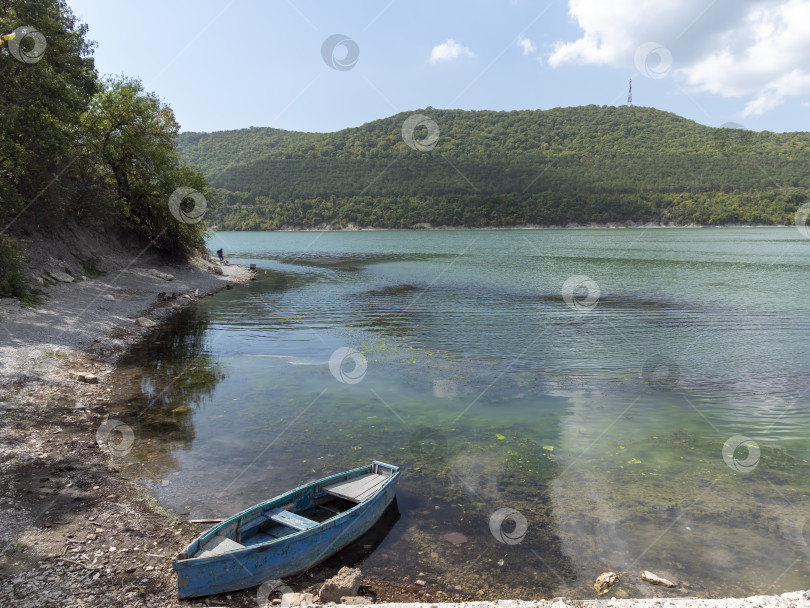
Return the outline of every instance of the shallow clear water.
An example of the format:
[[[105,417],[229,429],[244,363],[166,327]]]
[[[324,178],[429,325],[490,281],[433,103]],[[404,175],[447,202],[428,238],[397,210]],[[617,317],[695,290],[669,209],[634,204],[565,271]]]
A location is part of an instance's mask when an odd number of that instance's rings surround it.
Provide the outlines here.
[[[216,233],[209,244],[235,262],[258,264],[258,280],[201,302],[155,334],[119,376],[119,417],[135,430],[133,451],[117,459],[169,506],[192,517],[223,516],[312,479],[378,459],[404,467],[397,495],[402,517],[362,565],[365,574],[395,580],[423,578],[453,593],[530,597],[593,596],[592,582],[603,571],[614,570],[630,581],[644,568],[679,581],[678,595],[734,595],[806,589],[810,568],[808,341],[810,337],[810,242],[793,229],[621,230]],[[329,360],[340,347],[358,352],[330,370]],[[652,594],[644,585],[623,592]]]

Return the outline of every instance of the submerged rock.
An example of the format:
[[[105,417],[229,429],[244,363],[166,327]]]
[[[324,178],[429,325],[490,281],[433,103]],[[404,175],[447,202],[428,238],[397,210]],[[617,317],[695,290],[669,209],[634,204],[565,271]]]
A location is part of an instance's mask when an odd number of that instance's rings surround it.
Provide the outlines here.
[[[452,532],[442,536],[443,539],[448,541],[457,546],[468,542],[468,538],[463,534],[459,532]]]
[[[610,588],[620,582],[619,576],[613,572],[606,572],[598,576],[594,584],[595,589],[599,595],[603,594],[610,590]]]
[[[674,588],[676,585],[672,582],[653,573],[645,570],[640,573],[640,579],[654,585],[670,588]]]
[[[362,575],[361,570],[345,567],[340,569],[337,575],[326,581],[320,589],[319,594],[322,603],[334,602],[339,603],[342,597],[356,596],[359,588]]]

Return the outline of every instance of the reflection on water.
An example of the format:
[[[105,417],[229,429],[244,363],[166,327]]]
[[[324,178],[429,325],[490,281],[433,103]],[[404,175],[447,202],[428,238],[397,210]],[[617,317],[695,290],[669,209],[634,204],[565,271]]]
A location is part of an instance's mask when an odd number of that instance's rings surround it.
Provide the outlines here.
[[[119,378],[120,417],[135,428],[136,443],[126,470],[149,486],[166,505],[195,517],[224,516],[307,481],[378,459],[403,466],[398,495],[401,518],[362,561],[365,574],[395,580],[423,578],[449,592],[494,597],[591,597],[594,578],[608,569],[622,574],[618,595],[744,595],[804,588],[810,571],[807,373],[810,285],[801,279],[810,262],[792,230],[662,230],[427,233],[221,234],[230,258],[259,265],[259,280],[202,302],[173,321],[135,352]],[[599,304],[585,312],[568,307],[559,289],[573,275],[587,275],[600,286]],[[346,346],[360,353],[368,366],[357,382],[334,376],[328,363],[334,352]],[[663,592],[637,580],[644,568],[678,582],[678,590]]]
[[[134,443],[131,458],[139,462],[138,476],[147,479],[156,479],[177,468],[177,461],[173,455],[176,450],[189,450],[195,437],[193,411],[200,403],[211,401],[218,383],[226,376],[221,365],[203,349],[208,327],[207,318],[187,310],[181,312],[173,319],[171,331],[161,331],[140,345],[136,357],[130,357],[123,362],[117,375],[118,404],[128,415],[128,423],[135,431],[138,441]]]

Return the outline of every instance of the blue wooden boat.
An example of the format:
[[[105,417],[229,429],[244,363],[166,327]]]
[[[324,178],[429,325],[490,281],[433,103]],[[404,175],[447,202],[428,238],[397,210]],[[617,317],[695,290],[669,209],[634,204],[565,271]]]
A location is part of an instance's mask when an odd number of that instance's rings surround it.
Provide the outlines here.
[[[326,559],[367,532],[377,521],[395,497],[395,488],[400,472],[398,467],[373,460],[371,464],[309,483],[243,511],[214,526],[192,542],[171,564],[178,577],[178,597],[183,598],[211,595],[259,585],[268,580],[281,578],[302,572]]]

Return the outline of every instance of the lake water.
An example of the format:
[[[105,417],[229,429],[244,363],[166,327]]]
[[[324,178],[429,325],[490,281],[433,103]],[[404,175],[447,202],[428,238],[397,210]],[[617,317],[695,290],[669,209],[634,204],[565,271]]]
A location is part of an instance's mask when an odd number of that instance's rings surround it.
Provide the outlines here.
[[[807,588],[810,575],[810,373],[810,242],[794,229],[768,229],[692,229],[216,233],[208,244],[239,264],[258,264],[258,280],[203,301],[162,329],[132,357],[118,378],[118,416],[134,430],[133,451],[116,459],[169,507],[193,517],[222,517],[304,482],[378,459],[404,468],[398,488],[399,520],[361,564],[364,574],[398,581],[422,578],[447,592],[488,597],[593,597],[593,581],[608,569],[622,574],[620,594],[651,595],[654,589],[636,581],[643,568],[678,581],[674,595],[749,595]]]

